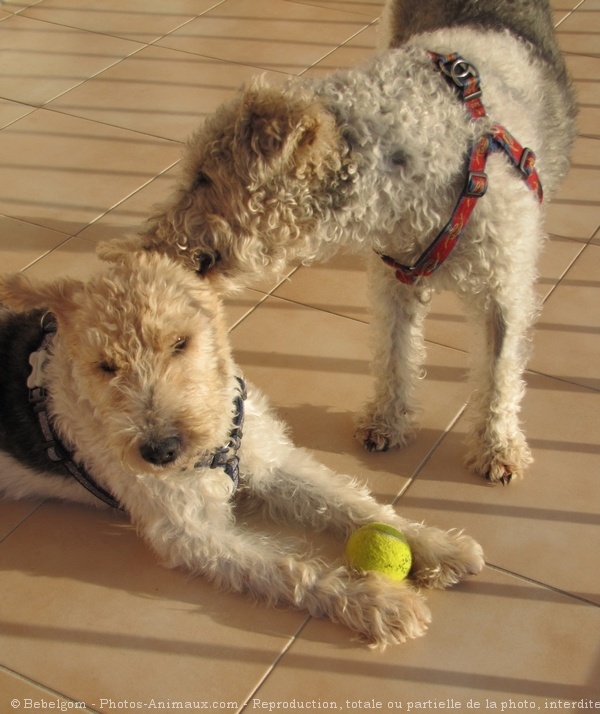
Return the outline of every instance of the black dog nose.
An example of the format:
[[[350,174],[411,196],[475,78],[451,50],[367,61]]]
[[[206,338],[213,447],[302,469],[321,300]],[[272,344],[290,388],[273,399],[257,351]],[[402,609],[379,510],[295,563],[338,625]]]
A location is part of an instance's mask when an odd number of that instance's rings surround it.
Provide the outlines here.
[[[157,442],[151,441],[142,444],[140,448],[140,454],[144,460],[154,465],[161,466],[173,462],[177,457],[181,450],[181,442],[178,436],[171,436]]]

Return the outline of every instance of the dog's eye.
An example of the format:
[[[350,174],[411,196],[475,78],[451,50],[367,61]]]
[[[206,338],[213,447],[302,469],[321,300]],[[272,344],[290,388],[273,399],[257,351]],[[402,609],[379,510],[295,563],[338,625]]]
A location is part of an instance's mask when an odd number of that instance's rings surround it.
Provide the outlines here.
[[[205,173],[201,171],[196,174],[195,185],[197,187],[202,187],[211,185],[212,181],[210,177]]]
[[[178,353],[183,351],[188,347],[189,339],[186,337],[177,337],[173,345],[173,352]]]
[[[109,374],[115,374],[117,371],[117,367],[112,363],[107,361],[103,361],[98,364],[99,369],[103,372]]]

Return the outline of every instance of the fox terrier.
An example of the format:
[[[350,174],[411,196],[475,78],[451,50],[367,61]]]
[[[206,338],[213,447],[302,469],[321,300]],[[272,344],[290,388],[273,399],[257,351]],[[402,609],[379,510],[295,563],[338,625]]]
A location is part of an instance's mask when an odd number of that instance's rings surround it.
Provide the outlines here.
[[[374,394],[358,421],[357,436],[369,451],[405,445],[415,435],[417,410],[412,390],[424,362],[423,323],[433,290],[452,289],[462,298],[485,340],[471,371],[474,388],[467,465],[490,481],[506,483],[520,475],[532,459],[519,420],[529,329],[539,309],[534,287],[537,258],[544,241],[544,206],[566,173],[574,134],[575,105],[565,65],[556,43],[548,0],[388,0],[381,22],[382,51],[363,66],[320,78],[293,78],[281,89],[257,79],[209,118],[188,142],[179,184],[173,196],[155,212],[133,244],[166,253],[217,282],[236,286],[297,261],[325,260],[340,249],[367,254],[376,345],[372,369],[375,379]]]
[[[245,384],[231,354],[220,301],[213,287],[176,261],[158,253],[123,252],[107,243],[100,251],[109,265],[86,283],[70,279],[38,284],[21,274],[0,278],[0,299],[6,307],[0,314],[0,346],[3,368],[0,378],[0,491],[10,498],[45,497],[122,508],[166,565],[205,575],[220,588],[246,593],[270,604],[287,604],[349,626],[369,644],[382,646],[422,635],[431,617],[418,587],[446,587],[483,567],[481,546],[460,531],[445,532],[400,518],[391,506],[378,504],[357,482],[332,472],[290,442],[284,425],[272,414],[263,395],[254,386]],[[328,562],[300,549],[296,543],[259,534],[236,523],[236,513],[251,506],[280,521],[331,532],[341,540],[362,524],[379,520],[402,530],[410,543],[414,564],[408,581],[395,582],[375,573],[361,573],[340,562]]]

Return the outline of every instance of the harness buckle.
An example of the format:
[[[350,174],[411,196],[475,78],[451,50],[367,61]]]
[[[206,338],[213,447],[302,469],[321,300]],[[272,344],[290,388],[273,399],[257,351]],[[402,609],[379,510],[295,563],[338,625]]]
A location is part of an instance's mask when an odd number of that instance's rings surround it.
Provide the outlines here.
[[[518,169],[525,177],[529,177],[533,171],[536,158],[535,154],[531,148],[525,147],[524,148],[518,165]]]
[[[41,403],[43,409],[43,403],[46,398],[46,392],[45,388],[39,386],[35,386],[37,387],[30,388],[28,398],[29,403],[35,408]]]
[[[440,68],[445,75],[451,78],[456,85],[461,88],[465,87],[470,79],[479,80],[479,74],[475,67],[462,58],[460,57],[445,63],[443,59],[439,61]]]
[[[485,172],[472,171],[468,173],[466,184],[464,191],[464,195],[468,197],[480,198],[486,193],[488,186],[488,178]]]

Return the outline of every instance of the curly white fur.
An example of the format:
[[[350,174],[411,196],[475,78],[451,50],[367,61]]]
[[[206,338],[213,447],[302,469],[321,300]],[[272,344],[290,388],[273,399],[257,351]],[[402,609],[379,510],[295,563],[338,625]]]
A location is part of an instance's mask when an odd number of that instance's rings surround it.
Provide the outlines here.
[[[423,360],[421,325],[431,290],[454,289],[464,300],[489,339],[474,372],[473,424],[469,465],[495,483],[519,476],[531,459],[518,420],[528,330],[538,310],[533,289],[538,253],[543,242],[543,209],[504,155],[492,155],[487,163],[488,191],[477,205],[468,227],[455,250],[436,273],[412,287],[398,284],[373,254],[375,249],[405,264],[413,263],[449,219],[466,179],[465,160],[472,143],[498,121],[523,145],[534,148],[547,202],[565,174],[574,133],[574,106],[565,70],[553,34],[547,0],[470,2],[389,0],[381,34],[391,42],[402,39],[408,44],[385,50],[364,65],[323,78],[292,80],[281,90],[257,80],[206,121],[188,143],[179,187],[171,200],[157,210],[139,241],[147,249],[165,252],[220,284],[235,286],[296,261],[324,260],[341,248],[370,254],[377,346],[373,366],[376,390],[359,421],[358,436],[369,449],[380,450],[408,442],[415,428],[412,387]],[[427,50],[445,54],[457,51],[478,69],[488,116],[473,122],[453,89],[435,66]],[[450,16],[451,9],[470,16],[445,28],[434,18]],[[421,34],[411,34],[410,21]]]

